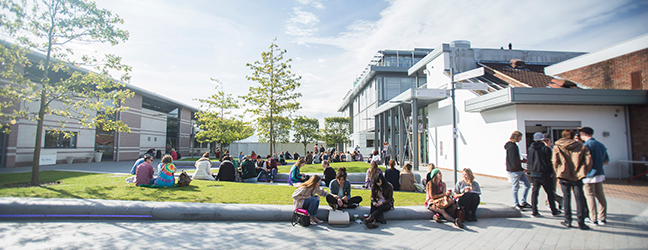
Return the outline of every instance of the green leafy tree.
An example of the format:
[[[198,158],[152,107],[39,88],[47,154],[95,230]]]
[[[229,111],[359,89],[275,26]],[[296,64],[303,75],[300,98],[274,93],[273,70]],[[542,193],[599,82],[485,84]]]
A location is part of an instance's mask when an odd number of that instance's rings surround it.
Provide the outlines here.
[[[304,116],[299,116],[293,120],[293,127],[294,135],[295,142],[303,143],[304,147],[304,155],[306,155],[306,148],[308,143],[316,142],[319,137],[319,120],[315,118],[308,118]]]
[[[272,132],[270,130],[270,126],[264,125],[262,124],[268,124],[270,121],[270,117],[263,117],[257,118],[255,126],[260,142],[270,143],[272,149],[276,148],[276,143],[285,143],[289,142],[290,137],[289,136],[291,125],[291,121],[289,118],[281,116],[273,116],[273,121],[274,119]],[[272,137],[275,140],[272,142],[268,139]],[[270,133],[273,133],[271,136]]]
[[[351,122],[349,117],[325,117],[325,127],[324,131],[322,131],[325,141],[328,146],[333,145],[337,146],[341,144],[349,142],[349,137],[351,133]]]
[[[120,105],[125,100],[133,96],[133,93],[124,88],[124,84],[113,79],[110,73],[122,73],[120,81],[128,81],[131,68],[121,63],[121,57],[109,53],[102,58],[86,55],[81,56],[80,61],[73,61],[74,50],[68,44],[72,42],[117,44],[128,39],[128,32],[117,27],[124,20],[108,10],[97,7],[94,2],[85,0],[37,0],[29,3],[25,1],[2,0],[1,5],[4,11],[0,16],[0,29],[20,45],[29,50],[36,50],[45,53],[44,59],[31,64],[18,64],[17,67],[24,67],[23,72],[28,79],[17,77],[14,70],[3,77],[11,79],[12,83],[6,86],[2,94],[15,94],[22,102],[14,103],[14,107],[27,102],[40,102],[36,113],[25,112],[15,109],[6,116],[17,118],[24,118],[37,121],[31,183],[38,186],[39,163],[44,126],[45,115],[60,117],[59,128],[65,128],[65,120],[76,121],[85,128],[98,127],[105,130],[131,131],[122,121],[111,119],[117,113],[128,109]],[[94,67],[95,72],[86,72],[76,66]],[[56,128],[52,128],[57,133],[68,133]],[[3,48],[15,51],[15,47],[6,46]],[[18,63],[25,60],[20,58]]]
[[[218,142],[220,145],[220,150],[222,153],[224,144],[229,144],[235,141],[247,138],[252,135],[254,131],[248,122],[244,122],[241,116],[237,116],[231,115],[231,109],[236,109],[240,108],[236,99],[230,94],[226,94],[222,91],[218,91],[207,99],[202,99],[196,98],[201,104],[201,108],[206,108],[206,110],[197,111],[196,116],[201,130],[196,135],[196,140],[202,143],[205,142],[213,143]],[[213,82],[220,83],[218,79],[210,78]],[[228,119],[225,115],[229,116]]]
[[[287,51],[279,48],[274,39],[267,52],[261,52],[262,60],[246,64],[253,71],[252,75],[245,76],[249,80],[254,81],[259,83],[259,85],[250,87],[247,95],[242,97],[251,107],[245,111],[251,113],[257,117],[256,124],[260,139],[270,143],[270,152],[274,152],[274,146],[277,141],[283,141],[284,137],[288,138],[288,133],[277,133],[277,131],[282,131],[286,125],[281,119],[287,119],[293,111],[300,109],[300,104],[296,100],[302,96],[302,94],[294,91],[300,86],[299,80],[302,78],[291,72],[291,67],[290,63],[293,59],[284,59],[284,55]],[[290,121],[287,122],[288,130],[290,127]]]

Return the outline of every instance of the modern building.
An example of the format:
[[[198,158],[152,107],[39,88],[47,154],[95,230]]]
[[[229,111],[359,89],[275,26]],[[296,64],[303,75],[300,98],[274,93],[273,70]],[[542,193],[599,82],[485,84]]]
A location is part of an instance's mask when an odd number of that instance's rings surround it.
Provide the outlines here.
[[[441,44],[408,70],[408,77],[427,79],[425,85],[405,91],[375,108],[373,114],[380,122],[376,122],[377,141],[383,138],[401,137],[398,132],[408,134],[403,137],[412,139],[402,145],[398,139],[397,144],[413,148],[411,159],[416,169],[420,164],[434,163],[437,167],[460,170],[467,167],[472,168],[473,172],[506,178],[504,145],[513,131],[520,131],[526,135],[520,143],[520,150],[523,156],[534,132],[550,133],[554,142],[562,129],[575,129],[582,126],[592,126],[597,132],[596,138],[608,146],[611,162],[606,168],[608,177],[626,177],[631,173],[620,161],[629,158],[631,140],[627,132],[630,122],[626,111],[630,105],[645,105],[648,101],[645,90],[613,90],[591,89],[584,84],[551,77],[544,74],[544,69],[551,65],[583,55],[579,52],[569,52],[472,48],[469,41],[455,41],[448,44]],[[410,118],[414,112],[417,119]],[[401,131],[398,127],[407,128]]]
[[[413,50],[382,50],[377,52],[363,71],[360,76],[356,78],[353,84],[353,88],[344,97],[343,102],[339,107],[338,112],[343,112],[343,116],[351,117],[351,124],[352,132],[350,141],[346,146],[352,150],[358,144],[362,153],[366,155],[375,149],[379,149],[382,142],[390,140],[384,136],[388,133],[375,133],[376,124],[389,121],[374,118],[373,112],[377,107],[387,102],[404,91],[413,87],[417,88],[425,84],[425,79],[419,79],[419,81],[414,77],[408,76],[407,71],[410,67],[418,62],[428,54],[433,49],[417,48]]]
[[[126,88],[134,92],[134,96],[120,105],[129,106],[129,110],[119,114],[113,118],[123,121],[131,128],[131,133],[119,132],[107,132],[94,128],[90,129],[81,127],[78,123],[68,118],[49,114],[45,116],[41,155],[41,165],[64,163],[71,157],[76,161],[95,158],[95,152],[101,152],[101,160],[116,161],[133,160],[138,158],[143,153],[152,148],[165,153],[174,148],[182,155],[189,155],[194,146],[192,144],[195,121],[193,120],[194,114],[198,109],[169,98],[127,83]],[[22,119],[10,126],[10,134],[0,133],[0,167],[16,167],[32,165],[35,141],[36,121]],[[38,110],[39,102],[31,102],[23,101],[18,107],[27,110]],[[27,57],[34,62],[38,62],[46,58],[42,53],[33,52]],[[50,132],[54,128],[70,132],[72,136],[68,137]],[[27,67],[25,74],[35,76],[40,75],[35,67]],[[90,72],[84,68],[71,67],[71,70],[85,73]],[[12,84],[6,79],[0,79],[1,84]],[[64,105],[54,101],[51,105]],[[35,82],[40,79],[32,78]]]

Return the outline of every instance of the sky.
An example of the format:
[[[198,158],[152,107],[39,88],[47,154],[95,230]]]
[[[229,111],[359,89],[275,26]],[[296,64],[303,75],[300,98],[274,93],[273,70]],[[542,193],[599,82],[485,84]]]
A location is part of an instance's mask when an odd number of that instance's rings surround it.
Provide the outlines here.
[[[261,59],[261,53],[267,51],[274,38],[281,49],[287,49],[286,57],[291,59],[292,72],[302,77],[298,91],[304,96],[298,100],[302,108],[293,114],[321,119],[342,114],[337,112],[346,93],[377,51],[388,49],[434,48],[454,40],[468,40],[474,48],[499,48],[512,43],[514,49],[592,52],[648,33],[648,1],[610,0],[566,1],[562,0],[526,1],[499,0],[495,1],[377,0],[295,0],[255,1],[248,0],[226,1],[198,0],[179,1],[173,0],[97,0],[97,6],[108,9],[126,21],[120,27],[130,32],[128,41],[112,46],[97,44],[71,44],[79,53],[113,53],[123,57],[124,63],[133,67],[130,84],[146,89],[197,108],[201,106],[194,98],[205,98],[215,93],[217,85],[209,79],[214,78],[221,80],[225,92],[234,96],[244,96],[250,87],[259,84],[245,79],[253,71],[245,65]]]

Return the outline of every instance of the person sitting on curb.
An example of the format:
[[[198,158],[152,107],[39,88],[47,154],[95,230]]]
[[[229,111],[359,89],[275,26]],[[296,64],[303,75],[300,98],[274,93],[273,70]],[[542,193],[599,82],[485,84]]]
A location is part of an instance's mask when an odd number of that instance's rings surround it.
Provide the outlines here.
[[[305,163],[304,159],[300,158],[296,162],[291,169],[291,173],[290,178],[291,178],[293,183],[302,182],[303,182],[309,179],[309,176],[301,174],[300,172],[301,166],[302,168],[305,164]]]
[[[339,197],[341,197],[342,204],[341,208],[356,208],[362,200],[362,197],[358,196],[351,197],[350,195],[351,189],[351,185],[347,178],[346,168],[340,167],[338,170],[335,180],[330,182],[330,189],[332,194],[336,194]]]
[[[436,222],[441,223],[441,215],[448,221],[453,222],[457,227],[462,228],[464,227],[463,223],[460,218],[455,219],[451,214],[455,214],[456,207],[451,196],[451,190],[444,192],[446,189],[446,184],[442,180],[442,175],[439,169],[434,169],[432,172],[432,180],[427,182],[427,185],[426,189],[427,193],[426,197],[425,206],[431,211],[435,213],[433,218]],[[444,202],[437,202],[441,199],[445,200],[445,205]]]
[[[455,196],[458,200],[458,205],[464,207],[466,221],[477,221],[476,210],[480,202],[481,189],[478,182],[474,181],[474,174],[470,168],[463,168],[463,180],[459,181],[455,186],[454,190]]]
[[[175,183],[174,173],[176,172],[176,168],[174,164],[173,165],[173,160],[171,155],[164,155],[162,158],[162,163],[158,177],[155,181],[154,184],[156,186],[168,187],[172,187]]]
[[[383,175],[383,174],[382,170],[378,167],[378,162],[376,161],[372,161],[370,167],[367,171],[366,176],[364,189],[371,189],[373,186],[373,181],[376,177],[378,175]]]
[[[295,207],[305,209],[309,212],[310,220],[311,225],[315,225],[318,223],[324,223],[316,217],[320,201],[320,197],[325,197],[328,203],[335,208],[340,205],[341,205],[341,201],[338,200],[339,197],[336,195],[332,195],[320,188],[321,178],[319,175],[314,175],[307,180],[307,181],[303,183],[296,189],[292,195],[294,202]]]
[[[322,164],[323,169],[324,179],[325,186],[329,187],[332,180],[334,180],[336,177],[336,173],[334,169],[330,166],[329,161],[326,161],[322,162]]]
[[[388,182],[382,174],[377,175],[373,182],[373,186],[371,192],[371,204],[370,213],[369,217],[363,220],[363,222],[368,228],[373,229],[378,227],[377,222],[384,224],[386,224],[384,217],[384,213],[392,209],[394,204],[393,193],[393,189],[392,185]]]
[[[219,167],[219,172],[217,176],[217,180],[222,181],[235,181],[236,179],[236,168],[232,162],[230,161],[231,157],[229,156],[225,156]]]
[[[211,153],[207,152],[203,154],[202,158],[198,159],[195,164],[196,170],[193,175],[191,179],[198,180],[208,180],[213,181],[214,179],[210,169],[212,164],[209,157]]]
[[[415,192],[416,190],[414,183],[416,183],[415,175],[411,172],[412,168],[412,167],[411,163],[406,163],[403,168],[403,170],[400,174],[400,190],[402,191]]]
[[[257,181],[257,177],[255,169],[256,169],[256,165],[254,161],[250,160],[250,157],[246,156],[244,158],[243,156],[243,161],[241,164],[241,178],[243,182],[253,183]]]
[[[149,184],[149,185],[153,184],[156,179],[153,177],[154,171],[152,164],[151,164],[153,160],[152,156],[148,155],[145,155],[143,159],[144,159],[143,163],[139,164],[136,168],[136,179],[135,184],[136,186],[140,186],[144,184]]]

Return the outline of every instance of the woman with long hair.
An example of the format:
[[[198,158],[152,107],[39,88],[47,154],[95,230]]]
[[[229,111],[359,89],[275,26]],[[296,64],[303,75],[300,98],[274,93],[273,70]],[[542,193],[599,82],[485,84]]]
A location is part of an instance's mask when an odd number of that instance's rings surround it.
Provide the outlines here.
[[[523,134],[519,131],[514,131],[511,135],[509,140],[504,147],[506,151],[506,169],[509,174],[512,185],[512,192],[514,207],[515,208],[522,211],[526,208],[533,208],[526,200],[528,196],[529,188],[531,187],[530,182],[527,177],[527,175],[521,165],[522,161],[520,157],[519,148],[517,144],[522,140]],[[520,187],[519,183],[523,183],[521,200],[518,199],[518,191]]]
[[[465,211],[465,217],[466,221],[477,221],[476,210],[480,202],[480,198],[481,190],[478,182],[474,181],[474,174],[470,168],[463,168],[463,180],[457,182],[454,189],[455,197],[458,198],[457,205],[464,207]]]
[[[173,165],[173,160],[171,155],[165,155],[162,157],[162,161],[158,167],[159,169],[159,174],[157,179],[155,180],[154,185],[159,186],[167,187],[171,187],[175,184],[174,173],[176,172],[176,168],[174,164]]]
[[[309,177],[300,173],[300,169],[305,165],[305,161],[303,158],[299,158],[295,164],[293,166],[290,171],[290,178],[292,178],[292,182],[296,183],[297,182],[303,182],[307,180],[308,180]]]
[[[456,209],[456,205],[453,201],[451,195],[451,190],[446,191],[445,193],[446,185],[442,180],[442,175],[439,169],[434,169],[432,172],[432,180],[427,182],[426,193],[427,191],[425,204],[428,209],[435,213],[433,219],[439,223],[441,223],[441,216],[443,216],[446,220],[454,223],[457,227],[462,228],[464,227],[463,222],[457,218],[456,219],[450,214],[454,214]],[[445,200],[446,204],[444,206],[443,202],[437,202]]]
[[[342,201],[342,208],[356,208],[362,200],[362,197],[358,196],[351,197],[350,193],[351,191],[351,185],[347,178],[347,173],[345,167],[340,167],[336,175],[335,180],[332,180],[330,184],[330,189],[332,194],[336,194]]]
[[[371,193],[371,207],[370,211],[371,213],[368,218],[363,221],[366,226],[371,229],[379,227],[375,222],[386,224],[384,217],[384,212],[388,211],[392,208],[394,204],[393,193],[393,188],[391,184],[385,179],[386,178],[382,175],[377,175],[373,182]]]
[[[383,175],[383,174],[382,170],[378,167],[378,162],[374,161],[372,161],[370,165],[370,168],[367,170],[365,184],[365,189],[371,189],[373,186],[373,181],[376,177],[378,175]]]
[[[320,197],[325,197],[328,203],[335,208],[340,204],[339,200],[337,195],[332,195],[320,188],[321,178],[319,175],[314,175],[309,179],[300,185],[294,192],[292,196],[294,200],[294,204],[296,208],[306,209],[309,213],[311,226],[320,223],[324,223],[316,217],[320,201]]]
[[[388,164],[389,168],[386,169],[385,173],[385,177],[389,183],[391,183],[394,188],[394,191],[400,191],[400,182],[399,184],[400,171],[395,168],[396,163],[395,160],[391,159]]]
[[[411,163],[406,163],[404,167],[403,166],[403,170],[400,174],[400,185],[401,183],[400,190],[403,191],[407,191],[412,192],[416,191],[416,189],[414,185],[416,182],[414,174],[410,171],[412,171],[412,167]]]
[[[193,175],[191,179],[200,180],[209,180],[213,181],[215,179],[212,174],[210,169],[212,164],[209,157],[211,153],[207,152],[203,154],[202,158],[198,159],[195,163],[196,170]]]

